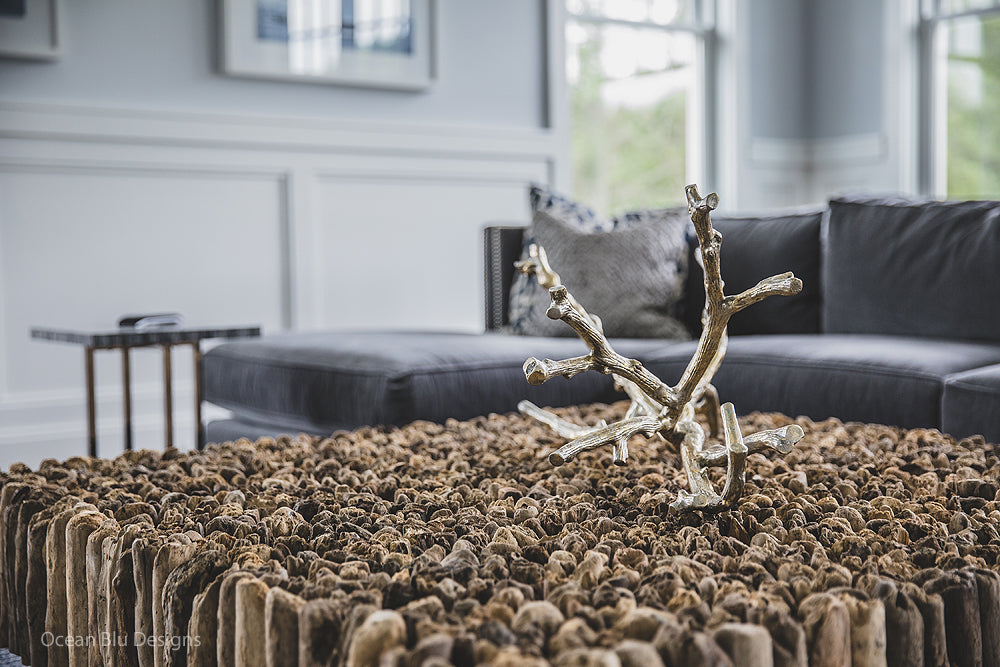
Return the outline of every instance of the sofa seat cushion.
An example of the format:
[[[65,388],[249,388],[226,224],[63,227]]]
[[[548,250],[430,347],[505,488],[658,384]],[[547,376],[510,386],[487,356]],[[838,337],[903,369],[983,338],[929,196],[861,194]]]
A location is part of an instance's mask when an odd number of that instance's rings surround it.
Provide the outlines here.
[[[610,378],[592,371],[567,380],[558,378],[539,386],[528,385],[521,368],[528,357],[560,359],[586,354],[589,350],[579,339],[512,336],[498,333],[477,334],[409,332],[325,332],[284,334],[222,344],[204,354],[205,400],[233,411],[240,419],[316,433],[375,424],[401,425],[417,419],[441,421],[515,410],[518,402],[524,399],[550,406],[618,400],[624,396],[614,391]],[[612,342],[621,354],[641,359],[670,345],[658,340],[618,339]]]
[[[714,381],[723,402],[733,402],[740,414],[756,410],[782,412],[793,416],[804,415],[814,419],[836,417],[846,421],[876,422],[908,427],[940,427],[942,395],[945,377],[969,369],[1000,362],[1000,345],[893,336],[824,334],[816,335],[737,336],[729,338],[728,351]],[[646,361],[647,366],[668,383],[676,383],[695,348],[695,343],[681,343]]]
[[[989,442],[1000,443],[1000,364],[953,374],[946,379],[942,407],[942,430],[956,437],[960,438],[981,433]]]

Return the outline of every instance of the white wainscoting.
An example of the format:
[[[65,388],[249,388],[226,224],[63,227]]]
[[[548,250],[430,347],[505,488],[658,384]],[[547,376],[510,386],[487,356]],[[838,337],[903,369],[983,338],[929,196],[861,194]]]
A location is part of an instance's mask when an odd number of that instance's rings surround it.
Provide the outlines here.
[[[384,125],[0,103],[0,468],[19,460],[34,466],[45,457],[64,458],[85,452],[83,353],[79,347],[31,341],[30,326],[106,327],[123,313],[178,310],[193,324],[261,324],[267,333],[289,329],[368,328],[479,330],[483,325],[481,228],[490,221],[522,221],[527,216],[526,187],[530,182],[556,182],[561,140],[545,130]],[[161,362],[157,350],[133,351],[133,421],[137,447],[162,448]],[[113,457],[122,449],[120,354],[97,353],[99,454]],[[185,449],[193,444],[191,352],[179,348],[174,355],[175,444]]]

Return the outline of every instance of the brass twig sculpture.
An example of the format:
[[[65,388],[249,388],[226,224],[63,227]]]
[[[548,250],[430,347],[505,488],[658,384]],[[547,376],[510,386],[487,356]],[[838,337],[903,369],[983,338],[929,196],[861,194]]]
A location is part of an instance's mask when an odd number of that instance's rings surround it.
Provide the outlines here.
[[[803,436],[802,428],[793,425],[743,436],[732,403],[719,406],[717,392],[710,383],[725,354],[727,343],[726,325],[733,314],[771,295],[793,295],[800,291],[803,283],[790,272],[770,277],[738,295],[724,296],[720,267],[721,234],[713,228],[709,213],[719,205],[716,193],[702,198],[694,184],[686,187],[689,214],[696,230],[705,278],[706,303],[702,317],[703,329],[696,351],[676,386],[668,386],[634,359],[626,358],[614,351],[604,334],[600,319],[588,313],[561,284],[559,276],[550,267],[543,247],[531,246],[529,259],[517,263],[517,269],[548,289],[551,301],[546,316],[566,322],[592,350],[587,355],[558,361],[530,358],[523,364],[527,382],[537,385],[557,376],[571,377],[589,369],[612,375],[617,386],[632,400],[624,418],[614,423],[589,427],[573,424],[525,400],[518,405],[520,411],[550,426],[563,437],[573,439],[548,457],[552,465],[561,465],[578,453],[608,444],[614,445],[614,464],[624,465],[628,457],[628,440],[638,433],[650,438],[655,434],[678,444],[690,491],[681,491],[671,507],[681,511],[699,510],[716,511],[732,507],[742,493],[745,480],[745,464],[748,453],[770,448],[786,454]],[[705,448],[706,434],[695,418],[698,413],[705,414],[712,435],[717,435],[720,415],[726,444]],[[709,466],[727,466],[723,493],[716,493],[705,471]]]

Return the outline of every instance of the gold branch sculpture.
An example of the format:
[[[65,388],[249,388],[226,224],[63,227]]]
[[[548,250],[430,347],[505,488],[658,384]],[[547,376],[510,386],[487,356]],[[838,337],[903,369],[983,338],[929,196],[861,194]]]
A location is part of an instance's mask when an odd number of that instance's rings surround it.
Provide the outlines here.
[[[529,358],[524,365],[525,376],[530,384],[538,385],[556,376],[572,377],[589,369],[612,375],[617,386],[632,400],[622,420],[589,427],[568,422],[526,400],[519,403],[519,411],[548,425],[561,436],[572,440],[548,456],[552,465],[561,465],[583,451],[612,444],[615,465],[624,465],[628,458],[628,440],[639,433],[647,438],[657,435],[678,444],[690,491],[681,491],[671,507],[680,511],[719,511],[733,506],[741,495],[745,481],[746,458],[750,452],[773,449],[786,454],[803,436],[803,430],[797,424],[743,436],[732,403],[719,406],[717,393],[711,382],[726,352],[729,317],[769,296],[797,294],[803,283],[790,272],[766,278],[741,294],[726,296],[720,270],[721,234],[712,227],[710,213],[719,205],[716,193],[702,198],[694,184],[686,187],[689,214],[697,234],[706,295],[702,317],[703,329],[695,352],[676,386],[668,386],[639,362],[616,353],[605,336],[600,318],[588,313],[569,292],[548,262],[544,248],[531,245],[528,259],[517,263],[517,269],[548,289],[551,301],[546,316],[569,324],[590,349],[590,354],[563,360]],[[726,466],[727,470],[722,494],[716,492],[705,471],[712,466]],[[711,436],[718,435],[720,420],[726,445],[705,446],[707,435],[696,419],[698,413],[705,416]]]

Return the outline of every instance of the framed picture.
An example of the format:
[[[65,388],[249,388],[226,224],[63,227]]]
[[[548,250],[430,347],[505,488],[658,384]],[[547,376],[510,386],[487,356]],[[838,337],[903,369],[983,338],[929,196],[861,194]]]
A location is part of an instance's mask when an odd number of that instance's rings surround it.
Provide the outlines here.
[[[222,68],[228,75],[395,89],[416,90],[428,88],[434,77],[435,0],[222,0]]]
[[[0,56],[6,56],[38,60],[50,60],[58,58],[61,53],[60,0],[0,0]]]

